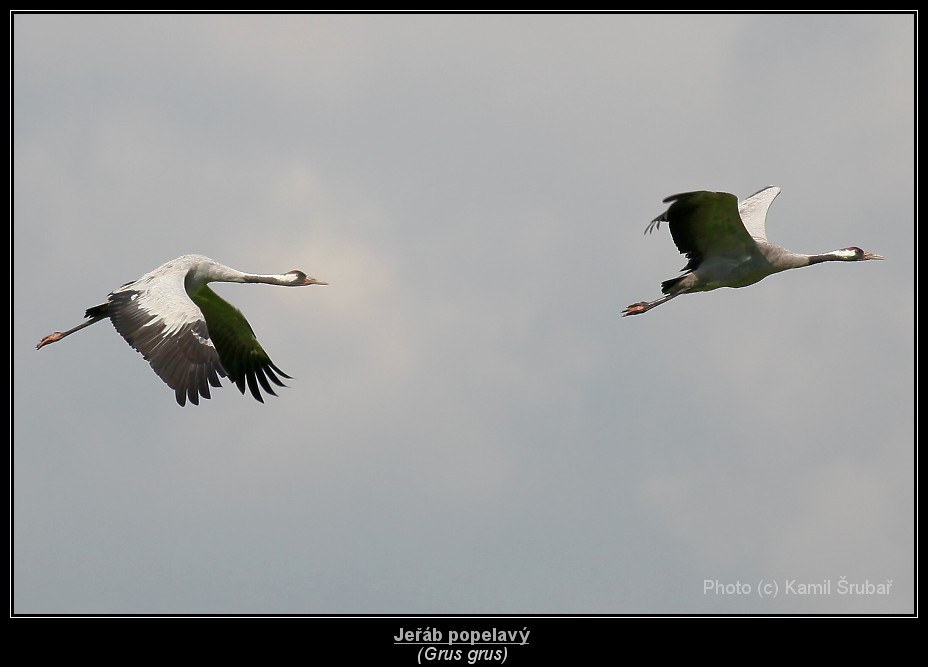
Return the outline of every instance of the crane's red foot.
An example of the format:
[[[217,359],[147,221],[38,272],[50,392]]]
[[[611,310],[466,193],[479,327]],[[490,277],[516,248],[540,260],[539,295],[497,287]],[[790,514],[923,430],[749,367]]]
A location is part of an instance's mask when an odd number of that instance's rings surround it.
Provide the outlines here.
[[[46,336],[37,344],[36,348],[37,350],[48,344],[55,342],[59,340],[63,337],[61,332],[55,332]]]
[[[623,311],[622,316],[625,317],[631,315],[639,314],[645,312],[649,309],[649,304],[646,302],[638,302],[640,303],[633,304],[629,306]]]

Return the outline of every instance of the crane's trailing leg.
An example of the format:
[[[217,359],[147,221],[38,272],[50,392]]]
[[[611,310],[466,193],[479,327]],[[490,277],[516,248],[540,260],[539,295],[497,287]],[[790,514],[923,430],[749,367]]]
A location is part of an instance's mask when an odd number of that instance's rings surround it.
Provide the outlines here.
[[[48,344],[56,342],[69,335],[109,317],[105,304],[100,305],[88,310],[86,316],[90,319],[71,329],[65,332],[54,332],[44,337],[36,346],[37,350]]]
[[[60,332],[54,332],[42,338],[36,346],[37,350],[48,344],[59,341],[60,339],[64,337],[64,334]]]
[[[633,304],[629,306],[623,311],[622,315],[623,317],[631,315],[640,314],[645,312],[651,308],[652,304],[645,302],[638,302],[640,303]],[[40,345],[45,343],[43,341]]]
[[[638,302],[627,307],[622,314],[623,317],[631,315],[641,314],[675,297],[684,292],[676,292],[663,296],[663,297],[651,302]]]

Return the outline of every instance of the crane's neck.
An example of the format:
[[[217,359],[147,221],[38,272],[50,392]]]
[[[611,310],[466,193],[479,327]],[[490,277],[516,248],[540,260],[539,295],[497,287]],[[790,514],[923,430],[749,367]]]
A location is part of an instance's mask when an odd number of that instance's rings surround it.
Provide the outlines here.
[[[312,278],[298,270],[292,270],[284,274],[253,274],[242,272],[199,255],[187,255],[174,261],[185,267],[184,282],[188,293],[194,293],[207,283],[214,282],[249,283],[260,283],[285,286],[326,285],[326,282]],[[166,266],[173,268],[173,263]]]
[[[808,256],[808,265],[831,261],[855,261],[861,259],[854,251],[843,249],[821,254]]]
[[[294,286],[299,284],[299,276],[293,273],[278,275],[248,274],[242,273],[235,277],[227,281],[230,282],[255,283],[289,286]]]
[[[793,252],[774,244],[766,243],[758,243],[758,250],[764,258],[769,264],[765,274],[768,275],[786,270],[804,267],[810,265],[810,256]]]
[[[252,274],[243,272],[210,260],[199,262],[188,271],[185,280],[189,291],[195,291],[201,286],[211,282],[244,283],[261,283],[274,285],[295,286],[302,284],[306,277],[295,271],[284,274]]]

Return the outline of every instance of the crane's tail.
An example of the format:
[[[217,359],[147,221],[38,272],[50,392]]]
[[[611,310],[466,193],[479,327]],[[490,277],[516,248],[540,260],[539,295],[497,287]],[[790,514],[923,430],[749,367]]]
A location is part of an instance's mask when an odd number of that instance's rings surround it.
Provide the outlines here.
[[[109,316],[109,303],[107,302],[87,309],[85,313],[85,318],[95,318],[96,320],[103,319]]]
[[[683,275],[669,280],[663,281],[661,284],[661,290],[663,294],[670,294],[674,289],[687,275]]]

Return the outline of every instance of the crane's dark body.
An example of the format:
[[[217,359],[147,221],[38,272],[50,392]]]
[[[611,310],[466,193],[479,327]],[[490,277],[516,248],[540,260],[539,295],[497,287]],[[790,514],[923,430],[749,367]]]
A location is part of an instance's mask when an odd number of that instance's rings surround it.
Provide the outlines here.
[[[665,212],[655,218],[645,230],[650,232],[667,222],[676,247],[688,258],[683,275],[662,282],[661,289],[665,296],[654,301],[632,304],[623,312],[623,316],[640,314],[681,294],[713,290],[722,287],[745,287],[756,283],[768,276],[783,271],[825,261],[857,261],[884,258],[852,247],[819,255],[798,254],[768,242],[766,238],[765,222],[767,210],[780,191],[777,187],[767,187],[739,203],[734,194],[704,191],[689,192],[667,197],[664,201],[671,204]]]
[[[127,283],[110,294],[106,302],[88,309],[84,315],[88,320],[64,333],[56,332],[45,337],[36,345],[39,349],[103,319],[109,318],[117,332],[148,361],[155,373],[174,391],[177,403],[183,407],[187,400],[197,406],[200,397],[210,399],[210,387],[220,387],[220,377],[229,377],[244,395],[246,386],[256,400],[263,402],[262,389],[269,395],[276,395],[271,385],[285,386],[280,378],[291,378],[273,363],[255,337],[253,329],[239,310],[224,300],[208,287],[208,282],[241,282],[296,286],[325,283],[296,270],[280,275],[247,274],[224,266],[200,255],[185,255],[165,264],[135,281]]]

